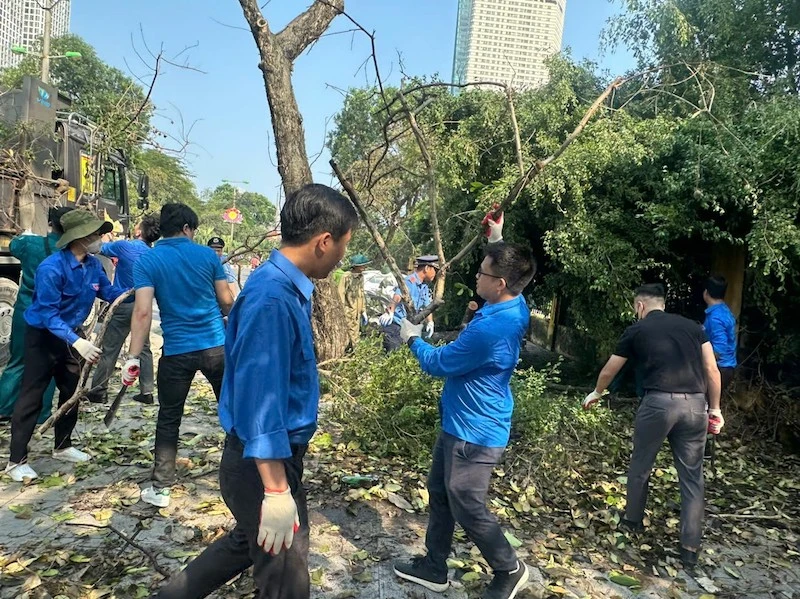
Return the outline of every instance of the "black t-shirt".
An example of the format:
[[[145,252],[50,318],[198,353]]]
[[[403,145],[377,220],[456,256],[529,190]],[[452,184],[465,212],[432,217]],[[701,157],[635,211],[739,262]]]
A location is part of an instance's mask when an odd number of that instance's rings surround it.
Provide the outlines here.
[[[627,328],[618,342],[614,354],[629,359],[636,359],[642,371],[644,391],[659,391],[673,393],[705,393],[707,387],[701,346],[708,341],[701,325],[684,317],[657,310],[651,312],[643,319]]]

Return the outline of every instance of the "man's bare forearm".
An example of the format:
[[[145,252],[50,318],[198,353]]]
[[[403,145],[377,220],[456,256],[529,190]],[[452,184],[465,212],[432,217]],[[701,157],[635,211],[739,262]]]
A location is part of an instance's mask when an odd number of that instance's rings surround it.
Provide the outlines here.
[[[284,491],[288,486],[285,468],[283,460],[274,460],[254,459],[265,490],[278,491]]]

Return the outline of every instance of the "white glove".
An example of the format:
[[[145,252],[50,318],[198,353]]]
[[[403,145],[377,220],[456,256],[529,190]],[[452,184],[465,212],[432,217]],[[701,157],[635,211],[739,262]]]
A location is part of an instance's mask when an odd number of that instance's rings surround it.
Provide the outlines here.
[[[361,315],[361,322],[362,326],[367,326],[369,322],[368,316],[366,311],[363,311]]]
[[[128,386],[132,386],[140,374],[140,359],[137,357],[130,357],[125,362],[122,368],[121,377],[123,385]]]
[[[489,231],[488,243],[496,243],[502,241],[503,235],[504,216],[502,212],[499,218],[496,222],[490,218],[487,220],[487,224]]]
[[[379,318],[379,322],[381,326],[386,326],[390,325],[393,321],[393,313],[383,313]]]
[[[102,350],[87,340],[79,337],[72,345],[88,363],[95,363],[99,360]]]
[[[412,337],[422,337],[423,324],[413,325],[408,319],[404,319],[401,323],[400,334],[401,339],[405,344]]]
[[[709,421],[708,426],[708,432],[711,434],[716,435],[720,433],[723,427],[725,422],[720,409],[709,409],[708,412]]]
[[[288,487],[285,491],[279,492],[265,491],[260,511],[257,542],[264,552],[276,556],[283,548],[289,549],[293,542],[295,532],[299,529],[299,520],[296,503]]]
[[[424,326],[425,336],[430,338],[433,335],[434,331],[434,323],[431,319],[431,321],[426,321],[425,325]]]
[[[586,396],[582,403],[583,410],[589,410],[602,398],[602,394],[597,392],[595,389],[591,393]]]

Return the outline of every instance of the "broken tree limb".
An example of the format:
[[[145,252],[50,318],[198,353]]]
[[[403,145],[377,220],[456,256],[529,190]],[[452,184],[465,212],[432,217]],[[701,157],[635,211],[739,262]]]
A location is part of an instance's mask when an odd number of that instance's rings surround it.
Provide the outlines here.
[[[435,247],[440,266],[445,264],[445,259],[438,215],[438,185],[435,166],[428,147],[427,141],[417,121],[414,113],[409,106],[401,90],[397,94],[422,156],[426,172],[426,184],[432,233]],[[446,270],[440,267],[435,280],[434,298],[439,300],[443,299]]]
[[[618,77],[597,97],[573,131],[567,137],[558,149],[551,155],[544,159],[535,161],[515,182],[511,189],[494,214],[498,215],[514,204],[526,186],[550,164],[561,156],[566,150],[581,134],[589,122],[613,92],[632,77],[626,78]],[[483,232],[478,232],[455,256],[442,266],[443,270],[451,267],[468,255],[483,236]]]
[[[396,261],[389,251],[388,247],[377,227],[370,217],[363,204],[358,193],[350,181],[344,175],[335,160],[331,159],[329,163],[343,188],[358,212],[362,221],[366,226],[388,266],[395,278],[401,291],[401,295],[403,300],[407,306],[413,306],[410,295],[403,276]]]
[[[37,435],[41,435],[48,430],[66,413],[76,406],[82,397],[86,396],[86,384],[89,378],[93,364],[89,362],[85,362],[81,371],[77,388],[71,398],[63,404],[41,425],[37,431]],[[94,342],[96,346],[102,347],[102,341],[110,323],[112,317],[118,306],[134,293],[134,289],[130,289],[118,297],[108,308],[105,315],[101,329]]]

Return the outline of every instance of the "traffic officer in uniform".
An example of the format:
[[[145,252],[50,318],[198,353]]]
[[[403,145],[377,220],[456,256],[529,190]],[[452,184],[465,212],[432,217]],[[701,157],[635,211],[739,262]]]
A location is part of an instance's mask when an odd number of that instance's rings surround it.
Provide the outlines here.
[[[439,260],[436,255],[426,255],[418,257],[415,261],[415,270],[404,278],[415,311],[419,311],[430,305],[432,299],[431,290],[428,284],[434,280],[440,267]],[[402,293],[399,286],[395,289],[392,302],[386,309],[385,313],[379,318],[379,322],[383,328],[384,337],[383,346],[386,352],[390,352],[399,348],[403,344],[400,335],[400,325],[407,316],[407,310],[402,298]],[[424,327],[424,331],[426,338],[432,336],[434,329],[433,314],[426,316]]]
[[[225,262],[226,255],[223,252],[225,245],[224,241],[221,237],[215,236],[209,239],[207,245],[212,248],[219,258],[222,264],[226,279],[232,295],[235,299],[239,292],[236,275],[230,262]]]
[[[11,254],[20,261],[21,269],[20,285],[15,304],[12,324],[10,350],[10,359],[0,378],[0,419],[10,418],[19,394],[24,367],[24,345],[26,327],[24,313],[32,303],[35,273],[42,261],[56,250],[56,244],[63,231],[60,224],[60,217],[74,209],[70,207],[58,207],[49,209],[48,218],[50,230],[47,236],[42,237],[27,231],[11,240],[9,248]],[[56,381],[51,381],[45,392],[42,411],[39,417],[39,422],[46,420],[50,416]]]
[[[635,294],[634,309],[638,322],[628,327],[619,340],[616,349],[600,373],[594,390],[584,399],[583,406],[587,410],[598,402],[610,383],[629,359],[635,359],[642,369],[643,397],[636,416],[633,438],[633,448],[627,480],[627,506],[621,526],[635,532],[642,531],[650,474],[657,455],[665,439],[669,439],[681,490],[681,518],[680,555],[685,567],[690,568],[696,565],[702,534],[704,503],[703,457],[707,432],[718,434],[725,423],[720,410],[720,375],[712,346],[700,325],[681,316],[665,312],[665,292],[662,284],[648,284],[638,288]]]
[[[78,385],[83,360],[96,363],[102,351],[79,334],[79,328],[88,316],[96,298],[112,302],[124,292],[111,284],[100,262],[95,256],[101,249],[101,236],[112,230],[112,223],[101,220],[88,211],[76,209],[63,215],[60,221],[64,231],[55,246],[61,250],[44,259],[36,272],[32,305],[25,311],[24,317],[28,326],[25,338],[24,368],[21,391],[12,418],[10,459],[5,471],[14,481],[37,478],[37,474],[27,463],[29,443],[42,407],[45,390],[53,377],[59,390],[59,406],[71,398]],[[89,455],[72,446],[71,434],[77,422],[78,412],[77,404],[55,423],[55,448],[52,457],[69,462],[84,462],[90,459]]]
[[[368,321],[366,310],[366,300],[363,273],[367,266],[371,263],[370,259],[360,253],[350,258],[350,268],[340,279],[337,287],[339,295],[344,307],[351,347],[355,347],[359,339],[361,326],[366,326]]]

